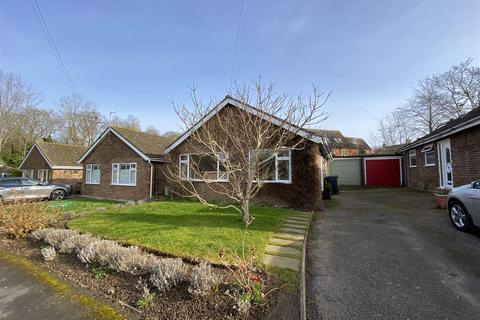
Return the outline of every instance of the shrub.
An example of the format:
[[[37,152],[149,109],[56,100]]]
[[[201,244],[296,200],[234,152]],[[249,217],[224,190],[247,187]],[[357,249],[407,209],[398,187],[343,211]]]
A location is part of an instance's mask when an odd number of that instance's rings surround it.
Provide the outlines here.
[[[164,292],[169,290],[177,285],[186,279],[187,271],[187,267],[180,258],[168,258],[164,259],[159,259],[154,262],[151,266],[150,271],[150,280],[151,284],[157,288],[160,292]]]
[[[63,253],[78,253],[83,247],[87,246],[95,241],[99,240],[89,235],[83,234],[78,234],[67,238],[62,242],[58,245],[58,250]]]
[[[56,255],[56,251],[54,247],[52,247],[48,246],[41,249],[41,253],[45,261],[51,261],[55,259]]]
[[[217,276],[213,272],[213,270],[210,265],[205,262],[201,262],[198,266],[193,267],[190,276],[190,285],[188,289],[189,293],[193,295],[204,296],[208,295],[210,291],[214,285],[218,284],[219,280]]]
[[[50,233],[48,231],[43,240],[43,241],[56,248],[59,248],[61,244],[62,243],[67,239],[74,236],[78,235],[78,232],[73,230],[63,229],[50,229]]]
[[[40,202],[26,202],[22,201],[4,205],[0,204],[0,225],[8,235],[16,238],[25,236],[31,232],[38,229],[50,226],[58,222],[62,217],[60,210]]]
[[[97,263],[102,266],[108,266],[108,258],[111,251],[115,249],[118,244],[114,241],[106,240],[98,240],[98,239],[85,246],[79,251],[77,255],[79,259],[83,262],[88,264]]]

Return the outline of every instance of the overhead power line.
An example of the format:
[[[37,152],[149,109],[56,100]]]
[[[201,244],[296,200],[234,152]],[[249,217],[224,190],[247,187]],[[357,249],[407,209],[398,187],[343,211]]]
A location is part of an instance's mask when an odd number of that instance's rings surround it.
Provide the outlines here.
[[[235,44],[234,49],[232,66],[231,73],[230,83],[232,86],[233,82],[234,75],[235,69],[236,59],[238,48],[239,43],[239,39],[241,24],[242,19],[243,15],[245,0],[242,0],[239,17],[236,34]]]
[[[54,40],[47,25],[41,10],[36,0],[30,0],[33,10],[38,21],[40,25],[48,40],[48,42],[58,63],[68,82],[72,90],[78,97],[79,95],[74,82],[62,58]]]

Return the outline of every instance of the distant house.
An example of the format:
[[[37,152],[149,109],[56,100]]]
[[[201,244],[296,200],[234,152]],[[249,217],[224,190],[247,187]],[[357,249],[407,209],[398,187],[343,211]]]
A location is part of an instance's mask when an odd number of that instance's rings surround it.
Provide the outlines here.
[[[371,147],[367,144],[365,140],[361,138],[351,137],[347,137],[343,135],[341,131],[337,130],[327,130],[313,129],[312,132],[327,139],[329,145],[333,155],[337,157],[350,156],[364,155],[373,153]]]
[[[77,161],[87,148],[83,146],[44,142],[36,142],[30,149],[25,157],[19,167],[24,177],[30,177],[45,182],[70,184],[73,186],[81,182],[82,174],[82,166],[77,163]]]
[[[165,148],[173,139],[124,128],[116,127],[108,127],[90,147],[79,158],[79,162],[83,168],[83,174],[82,195],[86,196],[124,200],[139,200],[151,198],[164,193],[164,176],[160,165],[166,161]]]
[[[407,187],[423,190],[428,190],[432,191],[439,187],[448,189],[469,183],[480,178],[480,108],[476,108],[463,116],[457,119],[450,121],[441,127],[429,134],[420,138],[413,142],[402,147],[400,150],[404,155],[404,165],[406,169],[406,183]]]
[[[16,170],[15,169],[14,167],[9,166],[5,165],[0,159],[0,178],[3,177],[8,177],[14,175]]]

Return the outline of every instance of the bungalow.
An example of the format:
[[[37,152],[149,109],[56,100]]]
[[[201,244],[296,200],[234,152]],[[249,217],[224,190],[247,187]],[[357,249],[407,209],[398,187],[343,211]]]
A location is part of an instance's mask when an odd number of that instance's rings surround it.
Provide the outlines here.
[[[162,164],[166,161],[165,147],[171,143],[172,139],[125,128],[115,127],[108,127],[85,152],[78,161],[83,167],[83,174],[82,195],[99,198],[106,198],[124,200],[141,200],[151,198],[164,193],[159,185],[163,180]]]
[[[79,191],[79,186],[82,176],[82,166],[77,163],[78,158],[85,152],[86,147],[77,145],[73,145],[45,142],[36,142],[30,149],[21,163],[19,167],[24,177],[34,178],[44,182],[69,184],[73,186],[75,191]]]
[[[477,108],[457,119],[449,121],[444,125],[425,136],[420,138],[413,142],[404,146],[400,150],[404,156],[404,162],[406,178],[406,186],[412,188],[421,190],[432,191],[438,188],[443,188],[448,189],[469,183],[480,178],[480,108]]]
[[[205,117],[166,148],[165,152],[169,154],[169,160],[178,164],[180,174],[186,175],[180,178],[191,180],[197,191],[204,197],[213,200],[221,200],[218,194],[211,192],[211,188],[203,181],[195,179],[191,176],[189,166],[199,154],[194,151],[201,148],[190,138],[192,133],[199,129],[214,117],[223,116],[222,111],[235,107],[238,112],[245,112],[281,127],[285,130],[292,131],[305,142],[301,148],[290,148],[287,144],[285,151],[270,158],[271,168],[275,168],[270,179],[262,188],[253,200],[258,204],[265,204],[316,209],[321,208],[321,204],[323,185],[323,177],[326,170],[326,163],[331,157],[328,145],[323,137],[305,129],[298,129],[292,130],[292,126],[284,123],[279,119],[271,117],[254,108],[228,96],[226,96],[219,104],[208,113]],[[174,191],[177,186],[167,179],[167,187]],[[216,167],[215,177],[222,176],[218,165],[208,167]],[[281,172],[277,172],[278,168],[283,168]],[[235,113],[225,113],[230,115]]]

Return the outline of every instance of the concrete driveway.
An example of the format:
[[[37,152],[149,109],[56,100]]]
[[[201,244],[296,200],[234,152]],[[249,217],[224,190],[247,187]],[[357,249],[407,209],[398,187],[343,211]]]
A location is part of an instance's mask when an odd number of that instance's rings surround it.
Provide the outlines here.
[[[434,209],[434,200],[431,194],[400,189],[353,189],[344,192],[326,205],[328,209],[318,214],[310,231],[307,258],[307,310],[309,319],[480,319],[480,233],[466,234],[458,231],[452,227],[446,211]]]

